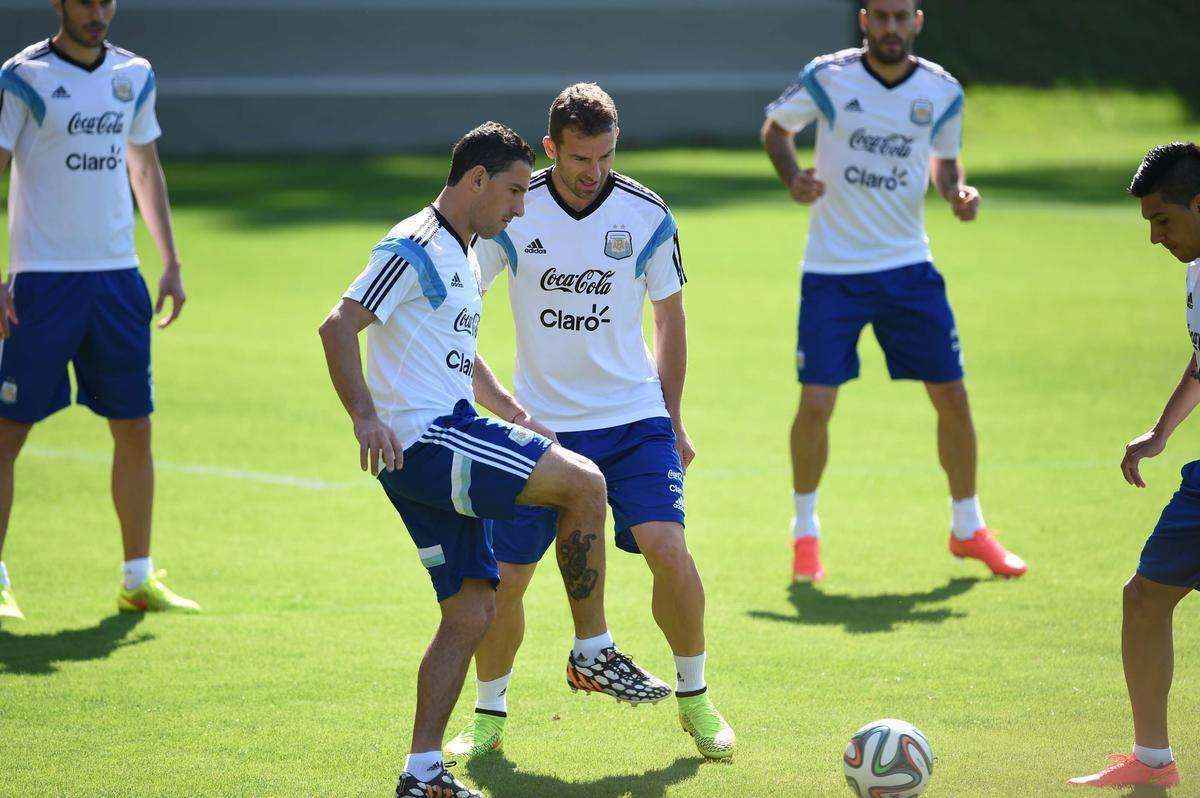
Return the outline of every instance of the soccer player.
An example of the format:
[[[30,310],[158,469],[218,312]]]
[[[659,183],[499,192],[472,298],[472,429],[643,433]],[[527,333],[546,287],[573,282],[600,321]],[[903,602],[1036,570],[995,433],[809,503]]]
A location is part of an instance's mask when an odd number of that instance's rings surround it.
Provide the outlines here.
[[[819,57],[807,65],[796,83],[767,108],[761,137],[775,169],[796,203],[813,205],[801,287],[797,357],[801,394],[790,437],[795,508],[793,574],[796,581],[818,581],[825,576],[819,556],[820,527],[816,510],[818,486],[828,458],[828,429],[840,385],[859,376],[857,342],[863,328],[869,322],[884,352],[891,378],[922,380],[938,416],[938,453],[948,478],[952,502],[950,550],[955,556],[981,559],[998,576],[1020,577],[1028,566],[1003,548],[985,524],[976,490],[976,439],[963,377],[959,340],[942,276],[934,266],[924,224],[924,202],[931,171],[936,188],[959,220],[970,223],[979,213],[980,193],[965,183],[960,154],[964,95],[958,82],[941,67],[911,54],[925,19],[916,0],[868,0],[858,16],[866,46]],[[793,136],[814,121],[817,125],[815,166],[805,169],[798,166]]]
[[[696,454],[682,422],[681,403],[686,365],[686,340],[682,289],[685,279],[674,218],[661,197],[612,168],[619,131],[617,110],[610,96],[594,83],[569,86],[553,101],[543,145],[554,166],[533,175],[525,214],[500,235],[475,242],[485,286],[506,271],[517,336],[515,388],[518,401],[557,434],[560,444],[595,461],[605,476],[619,548],[642,554],[653,575],[652,611],[675,657],[680,721],[706,758],[730,757],[735,734],[714,707],[705,682],[704,589],[684,536],[684,471]],[[555,512],[540,508],[520,508],[515,519],[491,524],[501,575],[496,619],[476,654],[477,704],[471,723],[446,749],[452,754],[472,756],[501,746],[507,715],[507,691],[525,623],[522,599],[540,559],[555,539]],[[567,681],[575,689],[599,689],[622,700],[636,700],[606,682],[605,674],[577,658],[567,662]],[[643,338],[642,319],[647,296],[653,305],[656,350],[651,355]]]
[[[1110,766],[1095,774],[1069,780],[1071,785],[1119,788],[1147,785],[1168,789],[1181,782],[1169,741],[1167,723],[1168,698],[1174,667],[1172,619],[1175,606],[1200,585],[1200,460],[1183,467],[1181,486],[1164,509],[1142,551],[1136,573],[1124,586],[1122,640],[1124,672],[1133,713],[1134,741],[1132,755],[1112,755]],[[1161,454],[1173,432],[1200,402],[1200,372],[1197,368],[1200,345],[1200,311],[1194,298],[1200,288],[1200,146],[1178,142],[1154,148],[1146,155],[1129,188],[1130,195],[1140,199],[1142,217],[1150,223],[1150,244],[1161,245],[1186,266],[1186,322],[1194,350],[1179,382],[1154,426],[1128,444],[1120,467],[1127,483],[1143,489],[1146,483],[1140,473],[1140,461]]]
[[[171,298],[171,312],[157,324],[164,329],[178,318],[185,300],[180,261],[174,243],[167,190],[155,143],[161,134],[155,111],[155,75],[148,61],[104,40],[116,9],[113,0],[52,0],[60,20],[59,33],[11,57],[0,70],[0,170],[14,164],[9,188],[10,290],[0,290],[0,545],[4,540],[14,497],[14,463],[33,425],[71,404],[67,363],[73,363],[77,387],[76,401],[108,420],[114,443],[112,490],[124,546],[123,581],[116,600],[120,611],[199,611],[198,605],[169,591],[151,562],[150,547],[154,474],[151,445],[152,388],[150,366],[150,320]],[[154,306],[138,269],[131,189],[165,266]],[[4,563],[0,561],[0,617],[22,618]]]
[[[373,250],[367,265],[320,328],[331,379],[353,423],[363,469],[376,474],[416,544],[421,563],[427,568],[441,608],[441,622],[419,668],[412,749],[397,787],[397,796],[477,796],[446,770],[441,753],[443,734],[474,652],[496,612],[494,592],[500,577],[485,519],[511,519],[518,504],[548,506],[558,510],[557,554],[576,628],[572,659],[593,672],[606,674],[616,690],[646,699],[670,692],[664,683],[642,670],[614,646],[604,618],[604,477],[592,462],[551,442],[543,428],[502,388],[475,349],[482,306],[480,265],[466,243],[476,236],[491,238],[522,213],[535,156],[514,131],[491,121],[467,133],[454,147],[446,186],[430,206],[396,225]],[[364,381],[357,335],[367,328],[368,378]],[[473,400],[505,420],[484,419],[474,413]]]

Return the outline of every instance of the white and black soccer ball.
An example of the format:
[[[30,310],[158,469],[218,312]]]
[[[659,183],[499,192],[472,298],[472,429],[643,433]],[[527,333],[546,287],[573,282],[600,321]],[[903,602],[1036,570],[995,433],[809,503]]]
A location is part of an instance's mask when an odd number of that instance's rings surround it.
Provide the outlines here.
[[[929,783],[932,773],[933,753],[927,738],[911,724],[897,719],[882,719],[865,725],[856,732],[846,747],[843,759],[846,781],[857,798],[912,798],[923,793]]]

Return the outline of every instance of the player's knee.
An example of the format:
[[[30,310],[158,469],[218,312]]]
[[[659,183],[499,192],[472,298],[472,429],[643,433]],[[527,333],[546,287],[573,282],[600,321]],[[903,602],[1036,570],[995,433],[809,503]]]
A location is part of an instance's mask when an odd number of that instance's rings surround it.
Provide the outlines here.
[[[1125,585],[1123,589],[1123,608],[1126,618],[1136,621],[1156,622],[1170,616],[1173,604],[1162,599],[1151,586],[1139,575],[1134,575]]]
[[[685,542],[682,534],[663,533],[657,535],[643,542],[639,541],[639,547],[653,569],[672,574],[682,573],[690,568],[692,559]]]
[[[948,413],[958,415],[969,415],[969,404],[967,390],[962,380],[949,383],[931,383],[927,385],[928,392],[935,407],[939,413]]]
[[[131,447],[144,447],[149,445],[151,436],[151,421],[148,416],[143,418],[115,420],[110,421],[110,428],[115,442],[119,445]]]
[[[496,600],[494,594],[488,593],[480,596],[479,600],[473,603],[469,610],[459,614],[457,619],[460,632],[469,639],[479,641],[483,639],[495,618],[496,612]]]
[[[574,509],[590,513],[604,513],[607,499],[607,488],[604,476],[592,461],[579,456],[574,463],[569,480],[568,492],[564,497],[565,503]]]
[[[16,459],[28,436],[31,425],[5,421],[0,426],[0,461],[10,463]]]
[[[835,400],[833,396],[818,395],[812,396],[807,395],[802,397],[797,413],[797,421],[808,426],[824,426],[828,424],[834,412]]]

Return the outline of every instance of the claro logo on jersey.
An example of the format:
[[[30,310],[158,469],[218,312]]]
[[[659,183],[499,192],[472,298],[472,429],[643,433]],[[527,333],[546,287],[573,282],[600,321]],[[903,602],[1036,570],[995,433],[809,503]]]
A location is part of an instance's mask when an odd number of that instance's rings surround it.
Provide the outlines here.
[[[85,116],[77,112],[71,116],[67,126],[68,135],[100,135],[121,134],[124,130],[124,112],[106,112],[97,115]]]
[[[453,328],[455,332],[465,332],[469,333],[474,337],[478,337],[478,331],[481,318],[481,313],[471,313],[468,309],[464,308],[460,312],[454,321]]]
[[[849,144],[852,150],[901,159],[907,159],[913,154],[913,147],[914,137],[896,133],[888,134],[875,134],[870,132],[865,128],[859,128],[850,135]]]
[[[582,314],[574,314],[566,313],[559,309],[547,308],[541,311],[539,318],[542,325],[549,329],[557,329],[575,332],[596,332],[601,325],[611,323],[609,316],[610,309],[607,305],[602,308],[593,303],[590,313]]]
[[[96,172],[101,171],[115,171],[123,166],[123,151],[119,145],[113,144],[108,153],[100,155],[84,153],[72,153],[65,158],[65,165],[69,170],[74,171]]]
[[[852,185],[856,185],[864,189],[894,191],[908,186],[908,170],[900,167],[893,167],[889,173],[876,173],[864,167],[856,166],[849,166],[844,173],[845,180]]]
[[[616,273],[612,270],[589,269],[579,273],[562,273],[551,267],[544,272],[540,281],[541,288],[546,291],[554,291],[590,295],[608,295],[612,288],[612,279]]]
[[[448,353],[445,359],[447,367],[462,374],[469,376],[473,374],[473,359],[465,353],[453,348]]]

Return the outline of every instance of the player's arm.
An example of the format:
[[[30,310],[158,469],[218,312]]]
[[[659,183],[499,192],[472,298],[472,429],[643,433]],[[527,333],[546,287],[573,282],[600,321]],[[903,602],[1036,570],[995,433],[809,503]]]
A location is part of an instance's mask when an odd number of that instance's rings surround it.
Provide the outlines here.
[[[686,469],[694,458],[696,453],[685,428],[682,417],[682,398],[687,366],[686,318],[683,301],[683,292],[680,290],[661,300],[652,302],[654,322],[654,346],[657,369],[667,410],[673,425],[682,465]]]
[[[395,433],[379,418],[363,374],[358,335],[378,318],[355,300],[343,298],[322,323],[319,330],[332,383],[353,423],[354,433],[360,444],[360,467],[376,476],[379,472],[380,462],[391,471],[403,467],[403,451]]]
[[[477,403],[498,417],[517,425],[534,431],[552,440],[557,441],[556,434],[535,420],[503,386],[480,355],[477,352],[472,368],[472,386]]]
[[[796,202],[803,204],[809,204],[820,198],[825,192],[825,183],[816,178],[815,168],[802,169],[799,164],[794,139],[795,133],[787,129],[771,118],[766,118],[760,133],[762,143],[777,174]]]
[[[131,185],[139,209],[160,254],[164,267],[159,284],[155,312],[161,314],[168,296],[172,302],[171,313],[159,322],[159,328],[166,328],[178,318],[186,298],[181,275],[182,268],[175,245],[167,186],[155,141],[140,145],[129,142],[127,149],[128,165]]]
[[[935,158],[933,160],[933,181],[937,191],[950,205],[955,216],[963,222],[973,221],[977,217],[981,200],[980,192],[975,188],[965,183],[965,170],[960,158]]]
[[[1181,379],[1153,428],[1128,444],[1121,465],[1122,473],[1128,484],[1144,488],[1146,485],[1140,474],[1139,467],[1140,460],[1156,456],[1165,450],[1167,441],[1174,431],[1200,403],[1200,374],[1197,370],[1197,359],[1194,353]]]

